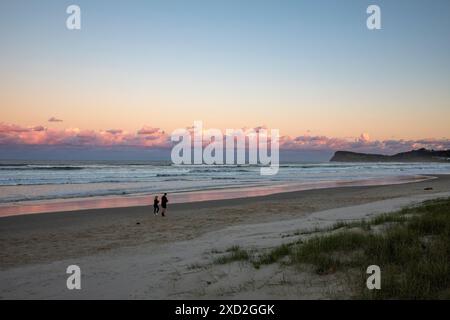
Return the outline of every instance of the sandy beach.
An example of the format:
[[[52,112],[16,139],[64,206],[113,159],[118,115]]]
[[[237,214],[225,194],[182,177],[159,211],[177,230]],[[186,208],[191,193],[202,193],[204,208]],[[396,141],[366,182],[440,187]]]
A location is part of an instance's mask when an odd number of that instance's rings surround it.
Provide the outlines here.
[[[419,182],[380,186],[346,187],[280,193],[266,196],[171,205],[167,217],[154,216],[149,206],[100,209],[4,217],[0,219],[0,298],[50,299],[97,298],[184,299],[201,298],[306,299],[338,297],[345,299],[348,295],[346,286],[336,275],[320,276],[298,272],[276,265],[267,266],[256,271],[245,264],[213,265],[212,260],[234,245],[250,248],[266,249],[301,237],[298,231],[326,227],[343,220],[362,219],[434,198],[450,196],[450,176],[440,175],[433,179]],[[66,290],[66,267],[72,264],[79,265],[82,271],[82,290]]]

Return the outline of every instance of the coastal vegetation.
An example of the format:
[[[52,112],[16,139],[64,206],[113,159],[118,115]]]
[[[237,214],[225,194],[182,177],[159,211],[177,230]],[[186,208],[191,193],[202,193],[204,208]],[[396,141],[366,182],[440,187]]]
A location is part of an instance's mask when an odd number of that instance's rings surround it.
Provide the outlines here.
[[[303,233],[304,237],[297,241],[279,246],[263,252],[234,247],[215,261],[222,264],[237,261],[249,263],[255,268],[260,268],[266,265],[277,263],[287,266],[293,266],[300,270],[312,270],[318,275],[338,274],[349,278],[348,284],[354,298],[363,299],[450,299],[450,198],[426,201],[417,206],[409,207],[396,212],[383,214],[372,219],[347,223],[339,223],[325,230],[314,230],[310,233]],[[370,265],[378,265],[381,270],[381,290],[369,290],[365,284],[369,275],[365,272]]]

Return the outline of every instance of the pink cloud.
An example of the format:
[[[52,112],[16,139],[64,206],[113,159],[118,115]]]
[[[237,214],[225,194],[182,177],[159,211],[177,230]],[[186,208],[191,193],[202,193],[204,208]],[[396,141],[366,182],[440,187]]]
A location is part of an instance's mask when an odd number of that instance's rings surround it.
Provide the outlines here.
[[[147,126],[133,133],[118,129],[110,129],[105,131],[83,130],[76,128],[64,129],[46,128],[42,126],[23,127],[19,125],[0,123],[0,145],[46,145],[108,147],[113,146],[129,146],[159,148],[171,148],[170,136],[160,129]],[[355,138],[336,138],[324,136],[315,136],[308,134],[294,137],[286,136],[280,136],[280,149],[285,150],[300,151],[305,150],[309,151],[313,150],[322,151],[350,150],[360,152],[391,154],[414,149],[425,148],[439,150],[450,149],[450,139],[444,139],[393,140],[372,140],[366,132]],[[267,127],[261,126],[254,129],[259,130]]]
[[[28,128],[24,128],[17,125],[0,123],[0,133],[14,133],[27,132],[31,130]]]
[[[159,132],[161,130],[158,128],[154,128],[147,126],[145,126],[137,132],[138,134],[143,135],[152,135]]]
[[[61,119],[59,119],[55,117],[52,117],[48,119],[48,122],[63,122],[63,120]]]
[[[110,130],[106,130],[106,132],[114,135],[116,134],[120,134],[124,131],[120,129],[108,129]]]
[[[332,138],[324,136],[311,136],[307,135],[299,136],[294,138],[286,136],[280,137],[280,149],[293,150],[327,150],[331,151],[342,150],[347,150],[361,152],[375,153],[392,154],[409,150],[423,148],[439,150],[450,149],[450,139],[432,139],[410,140],[370,140],[368,134],[364,134],[355,139]]]
[[[45,127],[41,126],[36,126],[31,129],[34,131],[39,131],[37,132],[41,131],[44,131],[45,129]]]
[[[81,130],[77,128],[63,129],[44,128],[43,126],[23,127],[15,125],[0,123],[0,144],[7,145],[55,145],[78,146],[127,146],[150,147],[169,147],[169,137],[162,131],[158,129],[152,130],[147,130],[145,134],[131,133],[118,129],[113,129],[105,131]]]
[[[369,142],[370,140],[370,135],[367,133],[362,133],[359,138],[359,140],[365,142]]]

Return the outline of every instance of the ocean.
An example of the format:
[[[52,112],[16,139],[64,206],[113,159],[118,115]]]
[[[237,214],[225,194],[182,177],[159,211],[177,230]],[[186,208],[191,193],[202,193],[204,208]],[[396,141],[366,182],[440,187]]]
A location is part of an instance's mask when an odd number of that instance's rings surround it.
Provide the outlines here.
[[[283,185],[313,185],[334,182],[347,182],[388,178],[414,176],[426,174],[450,174],[450,164],[444,163],[336,163],[332,162],[312,163],[281,163],[278,174],[273,176],[261,176],[258,166],[196,165],[176,166],[168,162],[122,161],[2,161],[0,163],[0,204],[23,203],[28,201],[85,198],[103,196],[124,196],[190,192],[210,190],[223,190],[233,188],[248,188]]]

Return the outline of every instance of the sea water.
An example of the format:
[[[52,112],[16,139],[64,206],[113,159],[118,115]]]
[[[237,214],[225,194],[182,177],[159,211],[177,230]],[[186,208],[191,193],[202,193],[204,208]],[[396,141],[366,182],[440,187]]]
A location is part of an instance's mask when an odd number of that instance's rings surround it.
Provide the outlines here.
[[[178,166],[167,162],[109,161],[0,161],[0,203],[4,204],[40,200],[68,199],[104,196],[122,196],[169,193],[173,193],[248,187],[258,187],[279,185],[300,184],[312,186],[326,182],[343,182],[393,177],[405,177],[409,176],[450,173],[450,164],[444,163],[337,163],[333,162],[313,163],[281,163],[279,173],[273,176],[261,176],[259,166],[195,165]]]

